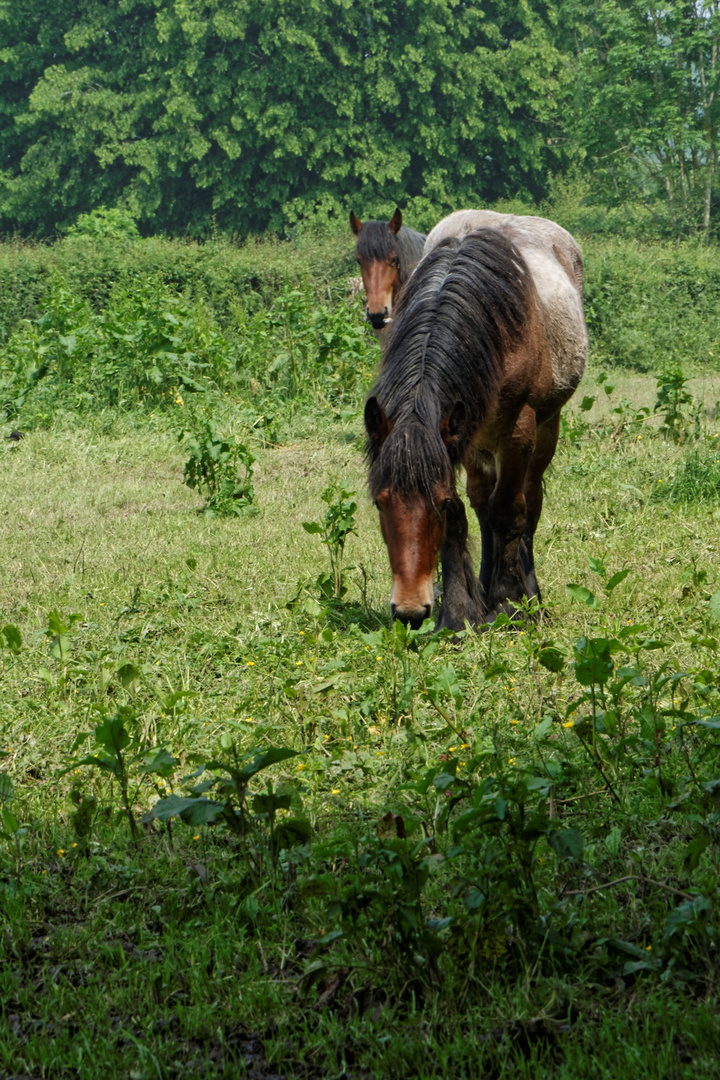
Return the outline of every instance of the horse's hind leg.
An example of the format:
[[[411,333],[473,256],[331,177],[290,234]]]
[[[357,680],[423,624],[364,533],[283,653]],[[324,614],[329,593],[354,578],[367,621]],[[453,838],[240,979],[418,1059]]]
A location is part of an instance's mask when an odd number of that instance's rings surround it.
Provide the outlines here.
[[[534,562],[534,537],[541,514],[543,502],[543,476],[554,455],[558,440],[560,415],[559,411],[537,428],[535,449],[528,467],[525,485],[525,495],[527,511],[527,520],[520,547],[520,556],[527,583],[527,594],[530,599],[542,600],[537,580]]]
[[[457,496],[448,511],[445,537],[440,553],[442,577],[442,603],[437,625],[438,629],[463,630],[466,622],[475,624],[480,617],[476,585],[472,566],[467,548],[468,525],[464,504]]]

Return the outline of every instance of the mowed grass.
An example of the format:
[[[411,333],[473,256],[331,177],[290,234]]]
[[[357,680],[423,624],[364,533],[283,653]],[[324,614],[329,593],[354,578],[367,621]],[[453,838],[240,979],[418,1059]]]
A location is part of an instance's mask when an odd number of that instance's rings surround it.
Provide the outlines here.
[[[718,1071],[719,756],[714,718],[720,714],[718,661],[720,492],[698,499],[669,497],[692,452],[709,468],[717,455],[716,376],[705,374],[690,386],[704,404],[701,441],[675,444],[658,436],[656,421],[620,424],[611,409],[623,397],[635,409],[655,403],[654,379],[615,371],[609,400],[592,372],[577,395],[548,482],[535,553],[548,619],[435,643],[429,632],[408,644],[388,621],[389,568],[374,509],[365,497],[360,418],[296,417],[277,446],[255,445],[255,513],[227,520],[198,514],[202,499],[182,485],[184,457],[172,419],[123,417],[62,424],[3,445],[0,457],[0,626],[18,626],[24,647],[1,650],[0,767],[13,784],[0,790],[16,824],[0,843],[0,1077],[372,1077],[713,1077]],[[255,778],[252,792],[286,794],[306,832],[281,843],[257,803],[252,834],[240,838],[224,826],[149,823],[132,843],[117,787],[99,769],[73,763],[96,744],[75,739],[126,706],[135,717],[126,722],[148,754],[163,745],[178,759],[170,775],[156,782],[134,765],[131,809],[137,819],[205,761],[282,746],[300,753]],[[301,525],[325,514],[320,494],[333,479],[357,490],[357,532],[346,543],[345,597],[329,602],[315,581],[328,567],[327,551]],[[613,641],[609,671],[583,682],[583,640]],[[218,404],[217,426],[248,439],[229,400]],[[52,611],[67,628],[69,652],[53,655]],[[76,816],[82,799],[97,799],[88,828]],[[583,603],[566,591],[567,584],[584,586],[594,598]],[[577,410],[583,394],[598,395],[591,411]],[[607,582],[622,569],[629,574],[608,592]]]

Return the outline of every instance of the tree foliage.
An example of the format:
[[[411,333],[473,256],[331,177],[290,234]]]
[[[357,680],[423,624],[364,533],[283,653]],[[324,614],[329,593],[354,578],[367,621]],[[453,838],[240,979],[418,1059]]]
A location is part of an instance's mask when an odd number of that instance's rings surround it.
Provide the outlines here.
[[[410,208],[416,223],[432,223],[447,210],[517,196],[534,201],[546,194],[552,177],[580,164],[591,181],[591,197],[607,206],[645,205],[667,232],[711,230],[718,185],[720,0],[670,0],[660,8],[646,0],[542,0],[173,0],[73,0],[67,5],[0,0],[0,229],[41,236],[69,230],[80,216],[101,208],[126,212],[147,232],[202,235],[214,229],[240,233],[280,231],[314,215],[344,217],[351,206],[364,216],[385,215],[397,204]]]
[[[69,226],[80,214],[99,206],[127,208],[151,231],[207,231],[213,214],[219,227],[245,232],[280,227],[315,210],[334,211],[353,203],[363,212],[413,200],[448,208],[520,192],[537,197],[545,190],[548,170],[563,165],[557,110],[568,72],[565,58],[553,43],[551,6],[519,0],[493,0],[483,4],[453,0],[144,0],[79,0],[63,6],[15,0],[0,6],[5,72],[2,94],[5,117],[0,134],[0,220],[5,227],[42,235]]]
[[[641,200],[650,207],[664,201],[673,231],[690,227],[709,229],[718,180],[718,148],[720,144],[720,55],[720,0],[671,0],[660,6],[647,0],[603,0],[599,3],[571,2],[565,9],[566,24],[573,32],[577,53],[573,128],[576,142],[591,163],[595,190],[612,204]]]

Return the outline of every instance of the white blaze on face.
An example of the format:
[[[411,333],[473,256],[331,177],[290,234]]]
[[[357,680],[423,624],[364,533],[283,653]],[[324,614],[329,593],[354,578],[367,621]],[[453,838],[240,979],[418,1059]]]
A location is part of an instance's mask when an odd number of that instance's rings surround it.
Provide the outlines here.
[[[393,575],[393,586],[390,599],[391,610],[394,616],[403,619],[424,619],[430,615],[434,600],[434,571],[433,574],[423,576],[410,581],[400,576]]]
[[[395,496],[378,500],[381,528],[389,555],[393,579],[390,603],[393,616],[417,627],[431,614],[434,598],[434,578],[439,549],[444,536],[445,518],[420,498],[410,501]]]
[[[388,320],[392,312],[394,290],[397,280],[397,270],[394,264],[375,261],[371,263],[361,263],[362,277],[366,295],[366,308],[369,318],[381,316]]]

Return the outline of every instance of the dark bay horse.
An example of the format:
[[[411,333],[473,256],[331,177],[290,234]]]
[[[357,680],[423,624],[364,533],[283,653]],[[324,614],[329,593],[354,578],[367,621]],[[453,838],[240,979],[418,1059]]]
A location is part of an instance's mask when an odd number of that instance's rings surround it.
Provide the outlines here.
[[[449,216],[429,234],[423,258],[399,298],[386,344],[380,373],[365,407],[370,493],[377,506],[393,574],[392,616],[417,628],[432,610],[434,574],[439,553],[442,572],[442,603],[438,625],[455,630],[494,619],[499,612],[511,614],[522,597],[540,597],[534,565],[533,540],[542,507],[542,477],[556,450],[561,410],[582,377],[587,355],[587,338],[582,305],[582,258],[573,237],[550,220],[467,210]],[[482,555],[479,580],[474,575],[467,547],[468,526],[465,508],[455,489],[459,465],[466,469],[468,497],[481,525]]]
[[[366,317],[376,331],[380,331],[389,320],[400,289],[409,277],[422,256],[426,236],[402,225],[402,213],[397,208],[389,223],[373,220],[362,223],[351,210],[350,221],[352,230],[357,238],[356,255],[361,271],[366,297]]]

